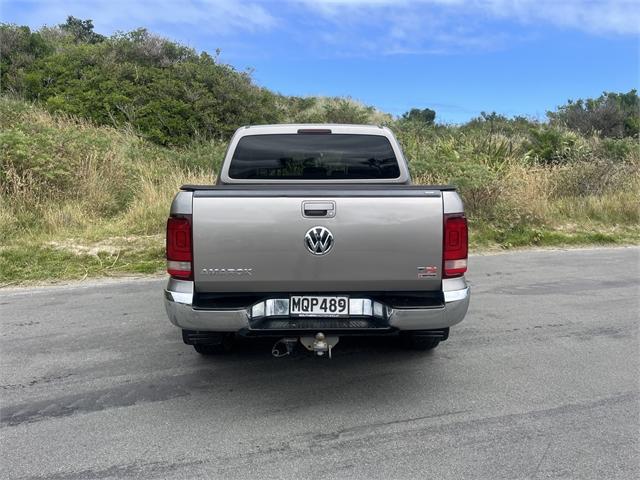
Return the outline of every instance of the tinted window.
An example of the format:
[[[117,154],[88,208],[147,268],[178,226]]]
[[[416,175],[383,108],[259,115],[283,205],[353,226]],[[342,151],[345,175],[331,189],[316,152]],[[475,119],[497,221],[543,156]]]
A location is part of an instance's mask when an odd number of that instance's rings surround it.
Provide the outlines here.
[[[390,143],[386,137],[375,135],[337,134],[273,134],[243,136],[237,145],[230,164],[229,177],[240,179],[298,179],[307,180],[340,179],[375,179],[396,178],[400,176],[398,163]]]

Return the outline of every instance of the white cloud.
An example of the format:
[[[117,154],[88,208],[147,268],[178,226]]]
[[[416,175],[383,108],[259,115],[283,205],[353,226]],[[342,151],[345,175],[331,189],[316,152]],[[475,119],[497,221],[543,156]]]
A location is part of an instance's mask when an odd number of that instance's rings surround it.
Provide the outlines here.
[[[506,48],[512,43],[530,39],[549,27],[579,31],[602,35],[638,35],[640,31],[640,0],[337,0],[35,0],[20,0],[2,4],[3,8],[19,14],[10,20],[35,27],[63,22],[67,15],[93,19],[97,31],[108,34],[116,30],[128,30],[144,26],[155,32],[179,39],[205,38],[256,54],[261,50],[245,42],[246,33],[276,35],[290,44],[303,45],[306,51],[313,51],[318,56],[354,56],[416,54],[443,54],[470,51],[483,51]]]
[[[561,27],[569,27],[594,33],[611,34],[638,34],[640,30],[640,2],[636,0],[411,0],[299,0],[310,8],[333,18],[356,14],[358,11],[369,14],[373,11],[410,12],[418,16],[423,15],[429,8],[436,9],[449,17],[477,15],[497,19],[509,19],[528,24],[549,24]]]
[[[598,35],[637,35],[640,31],[640,2],[635,0],[412,0],[299,0],[297,1],[327,23],[325,29],[332,32],[333,37],[342,39],[339,53],[350,54],[363,54],[452,53],[471,50],[478,51],[504,48],[513,43],[530,39],[547,27],[576,30]]]
[[[192,26],[201,29],[205,28],[210,30],[212,34],[230,34],[245,31],[271,30],[279,22],[259,1],[239,2],[232,0],[69,0],[65,1],[53,0],[27,0],[19,3],[28,8],[28,24],[35,26],[63,22],[67,15],[93,19],[97,31],[110,32],[117,30],[125,30],[145,26],[151,29],[158,24]]]
[[[600,34],[636,34],[640,32],[640,2],[625,0],[571,0],[557,1],[543,0],[539,1],[527,0],[520,0],[511,2],[504,0],[487,0],[474,2],[484,6],[493,14],[498,17],[513,18],[524,23],[547,23],[561,27],[568,27]]]
[[[280,14],[290,6],[303,6],[308,10],[339,23],[352,24],[373,18],[387,24],[401,18],[405,23],[390,23],[397,34],[408,23],[422,21],[427,17],[437,16],[455,24],[456,19],[470,21],[486,19],[511,20],[527,25],[552,25],[603,34],[640,34],[640,1],[636,0],[248,0],[57,0],[19,0],[11,3],[28,5],[29,15],[34,21],[64,18],[67,13],[94,19],[95,23],[110,28],[118,28],[122,23],[151,24],[158,22],[164,23],[207,26],[216,32],[252,31],[273,29],[278,23]]]

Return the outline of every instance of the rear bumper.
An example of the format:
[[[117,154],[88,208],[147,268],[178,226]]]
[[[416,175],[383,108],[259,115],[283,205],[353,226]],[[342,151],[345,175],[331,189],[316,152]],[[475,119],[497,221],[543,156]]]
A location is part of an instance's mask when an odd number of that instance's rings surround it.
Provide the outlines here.
[[[467,311],[470,297],[470,289],[464,277],[443,280],[444,306],[429,308],[394,308],[385,305],[383,317],[374,328],[360,325],[357,329],[348,327],[344,328],[335,328],[335,320],[327,322],[334,327],[320,328],[316,319],[313,329],[295,328],[295,330],[328,330],[347,333],[352,329],[364,333],[382,333],[400,330],[426,330],[450,327],[462,321]],[[202,309],[193,307],[194,286],[192,281],[184,281],[170,278],[164,292],[164,303],[169,320],[178,327],[186,330],[203,331],[236,332],[242,334],[277,333],[277,329],[264,330],[256,327],[256,323],[252,315],[252,308],[228,309]],[[291,327],[282,330],[291,331]]]

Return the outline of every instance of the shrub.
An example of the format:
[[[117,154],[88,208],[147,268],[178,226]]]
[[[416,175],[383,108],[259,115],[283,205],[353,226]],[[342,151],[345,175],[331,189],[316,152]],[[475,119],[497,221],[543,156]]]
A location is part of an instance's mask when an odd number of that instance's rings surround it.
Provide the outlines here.
[[[565,129],[548,126],[541,126],[530,131],[529,141],[525,141],[526,157],[532,160],[536,163],[548,165],[563,164],[572,161],[582,160],[588,158],[591,153],[589,146],[585,140],[577,134],[571,131]]]
[[[620,138],[625,137],[638,137],[640,130],[640,99],[635,88],[627,93],[620,93],[604,92],[600,97],[593,99],[570,101],[566,104],[558,107],[557,111],[546,113],[553,124],[558,124],[587,135],[597,134],[606,137]]]
[[[413,122],[417,122],[427,124],[433,124],[435,120],[436,114],[434,110],[427,108],[423,109],[413,108],[402,115],[401,119],[406,121]]]
[[[326,97],[292,97],[284,100],[284,114],[287,121],[298,123],[341,123],[364,124],[381,124],[390,123],[392,119],[390,115],[384,114],[373,107],[367,106],[350,98]]]
[[[605,138],[599,145],[599,149],[597,153],[599,157],[612,160],[613,161],[622,161],[634,155],[638,154],[640,150],[640,146],[636,140],[627,138],[623,139],[619,139]]]

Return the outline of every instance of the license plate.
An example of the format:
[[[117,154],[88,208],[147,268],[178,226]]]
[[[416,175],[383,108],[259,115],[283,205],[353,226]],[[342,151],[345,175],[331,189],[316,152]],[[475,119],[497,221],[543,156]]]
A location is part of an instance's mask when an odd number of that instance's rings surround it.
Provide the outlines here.
[[[316,316],[339,317],[349,315],[349,298],[346,296],[290,296],[290,315],[301,316]]]

